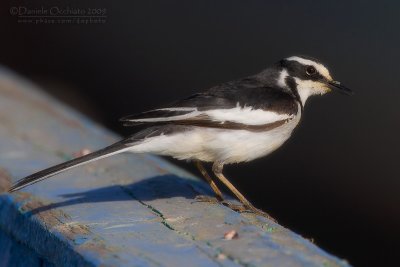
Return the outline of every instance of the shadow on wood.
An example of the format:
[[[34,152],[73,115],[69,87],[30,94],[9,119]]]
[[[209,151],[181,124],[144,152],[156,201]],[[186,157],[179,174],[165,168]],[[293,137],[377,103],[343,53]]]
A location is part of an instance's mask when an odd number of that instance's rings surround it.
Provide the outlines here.
[[[196,202],[195,197],[201,194],[205,194],[213,196],[212,192],[204,182],[185,179],[177,176],[169,175],[163,175],[161,176],[152,177],[144,180],[127,185],[113,185],[99,188],[83,192],[59,195],[66,201],[63,201],[39,207],[30,211],[32,215],[45,211],[57,208],[85,203],[114,202],[130,200],[134,199],[143,202],[159,199],[169,199],[175,197],[182,197],[192,202]],[[128,194],[122,194],[121,189]]]

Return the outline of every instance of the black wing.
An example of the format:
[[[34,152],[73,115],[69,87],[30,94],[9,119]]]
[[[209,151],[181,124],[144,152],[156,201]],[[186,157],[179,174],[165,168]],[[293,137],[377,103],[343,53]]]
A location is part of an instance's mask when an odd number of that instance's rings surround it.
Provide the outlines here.
[[[216,116],[212,116],[213,111],[218,111],[237,108],[250,108],[253,110],[262,110],[268,112],[272,112],[278,115],[286,115],[289,117],[298,113],[298,105],[294,97],[289,93],[277,88],[263,86],[261,83],[254,79],[248,78],[238,81],[230,82],[212,88],[204,92],[195,94],[191,96],[164,107],[125,117],[121,119],[125,126],[131,126],[145,123],[153,125],[163,124],[192,125],[196,126],[232,128],[243,128],[244,121],[239,122],[234,119],[228,119]],[[277,120],[266,121],[264,125],[272,123],[278,120],[285,119],[285,116],[276,116]],[[252,124],[250,119],[248,124]]]

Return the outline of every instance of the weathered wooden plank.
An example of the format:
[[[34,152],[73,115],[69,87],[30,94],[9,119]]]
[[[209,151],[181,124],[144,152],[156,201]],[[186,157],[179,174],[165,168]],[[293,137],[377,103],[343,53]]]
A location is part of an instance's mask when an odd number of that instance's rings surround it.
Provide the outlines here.
[[[0,199],[0,257],[4,266],[20,254],[7,252],[11,246],[29,252],[31,260],[41,261],[48,265],[67,266],[79,265],[84,266],[228,266],[349,266],[346,262],[328,254],[307,240],[277,224],[264,218],[250,214],[239,214],[221,205],[195,202],[194,197],[199,194],[211,194],[208,186],[186,172],[155,156],[127,154],[105,159],[70,171],[12,194],[1,194]],[[11,182],[33,172],[73,157],[83,149],[95,150],[115,141],[117,136],[41,92],[32,84],[4,69],[0,69],[0,190],[8,187]],[[224,233],[236,230],[239,238],[224,240]]]

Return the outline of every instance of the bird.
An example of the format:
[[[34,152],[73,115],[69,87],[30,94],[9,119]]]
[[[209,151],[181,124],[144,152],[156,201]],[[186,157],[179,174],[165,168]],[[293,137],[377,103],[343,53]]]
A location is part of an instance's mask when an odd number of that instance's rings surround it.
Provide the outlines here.
[[[247,211],[268,216],[268,214],[256,208],[223,174],[224,165],[246,162],[268,155],[283,145],[290,137],[302,118],[306,101],[310,96],[323,95],[333,90],[352,96],[353,91],[333,79],[327,67],[318,60],[308,56],[292,56],[280,60],[256,74],[240,79],[223,83],[169,104],[141,113],[124,117],[120,120],[124,126],[130,127],[140,125],[143,129],[124,139],[99,150],[37,172],[19,180],[10,187],[9,192],[13,192],[73,168],[123,152],[148,153],[171,157],[181,160],[192,161],[215,193],[215,200],[225,204],[237,211]],[[238,205],[225,202],[222,192],[217,185],[217,180],[227,187],[242,204]],[[212,163],[212,177],[205,167],[204,163]],[[199,201],[207,201],[212,198],[198,196]]]

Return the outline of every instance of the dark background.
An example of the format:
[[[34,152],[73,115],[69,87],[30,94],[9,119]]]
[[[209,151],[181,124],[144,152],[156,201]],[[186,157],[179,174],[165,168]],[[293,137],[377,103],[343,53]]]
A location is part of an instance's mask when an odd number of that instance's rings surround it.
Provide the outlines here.
[[[121,127],[118,121],[119,117],[149,109],[223,82],[255,73],[281,58],[297,54],[306,54],[320,59],[328,65],[334,77],[356,91],[356,96],[331,95],[313,98],[307,102],[304,119],[292,139],[276,152],[269,156],[250,163],[226,167],[226,174],[255,205],[269,212],[282,224],[309,238],[328,251],[346,259],[356,266],[383,266],[397,263],[400,233],[400,173],[399,169],[400,133],[400,75],[399,71],[400,49],[400,1],[344,1],[337,3],[322,1],[276,1],[270,4],[263,1],[132,1],[128,2],[94,1],[60,1],[44,2],[2,1],[0,5],[1,15],[0,62],[40,84],[49,92],[117,132],[127,136],[132,130]],[[87,25],[59,25],[20,23],[9,11],[12,6],[25,6],[29,8],[52,7],[107,8],[106,23]],[[190,164],[180,163],[184,167],[194,171]]]

